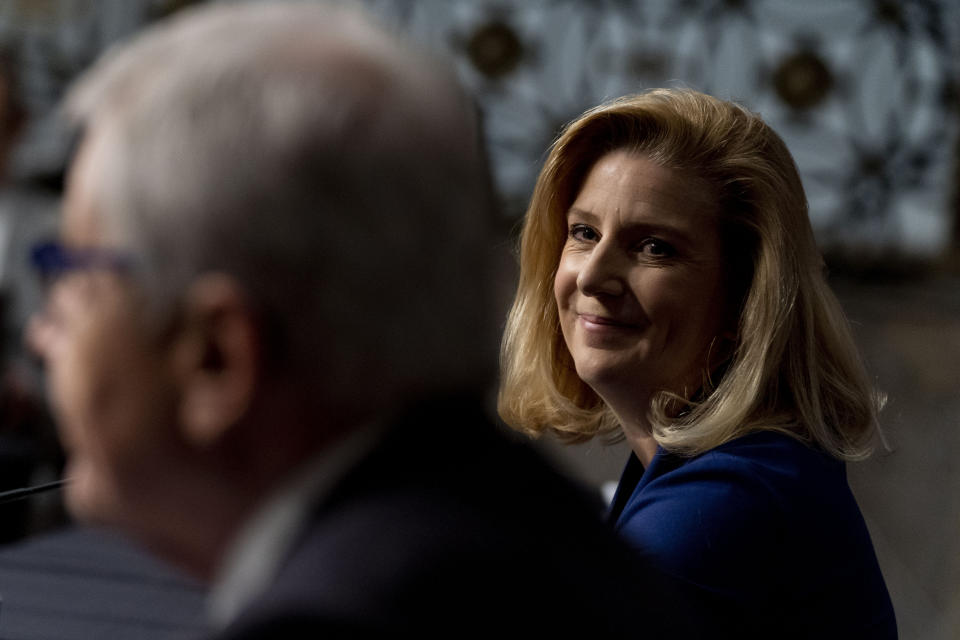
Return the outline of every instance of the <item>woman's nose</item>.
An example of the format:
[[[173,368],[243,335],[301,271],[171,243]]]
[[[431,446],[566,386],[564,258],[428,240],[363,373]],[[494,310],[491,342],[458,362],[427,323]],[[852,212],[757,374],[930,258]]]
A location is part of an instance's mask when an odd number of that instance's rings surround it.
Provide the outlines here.
[[[625,288],[622,259],[617,254],[616,248],[600,242],[593,250],[582,266],[577,277],[577,287],[585,295],[593,297],[602,296],[618,296],[623,294]]]

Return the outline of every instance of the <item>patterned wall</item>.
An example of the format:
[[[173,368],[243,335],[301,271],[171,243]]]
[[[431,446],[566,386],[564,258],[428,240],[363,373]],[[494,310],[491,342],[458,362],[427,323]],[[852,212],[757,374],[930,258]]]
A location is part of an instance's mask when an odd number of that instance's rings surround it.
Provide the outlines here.
[[[372,10],[434,49],[450,53],[464,82],[475,92],[485,116],[492,159],[508,223],[521,215],[546,148],[564,122],[603,99],[655,86],[688,86],[737,100],[762,113],[785,138],[800,166],[810,198],[812,218],[824,248],[880,263],[892,256],[936,257],[955,244],[958,134],[960,127],[960,1],[939,0],[362,0]],[[136,30],[143,24],[192,2],[188,0],[0,0],[0,37],[20,58],[25,96],[35,120],[16,157],[16,169],[23,179],[55,184],[66,154],[66,139],[50,114],[66,83],[111,42]]]

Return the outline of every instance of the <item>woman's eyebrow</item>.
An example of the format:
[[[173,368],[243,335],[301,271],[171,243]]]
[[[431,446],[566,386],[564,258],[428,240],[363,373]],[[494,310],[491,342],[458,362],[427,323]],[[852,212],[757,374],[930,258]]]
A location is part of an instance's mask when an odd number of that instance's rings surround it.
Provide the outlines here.
[[[568,210],[566,214],[567,219],[574,216],[581,219],[595,223],[599,221],[600,217],[590,211],[573,206],[571,206]]]

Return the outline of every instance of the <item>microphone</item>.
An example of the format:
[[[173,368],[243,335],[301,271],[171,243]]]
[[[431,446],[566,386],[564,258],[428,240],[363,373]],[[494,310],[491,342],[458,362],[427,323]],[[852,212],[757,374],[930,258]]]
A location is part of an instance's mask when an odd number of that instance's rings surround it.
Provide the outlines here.
[[[21,500],[36,494],[42,493],[59,489],[67,483],[69,479],[61,479],[56,481],[33,486],[21,488],[0,492],[0,504]]]

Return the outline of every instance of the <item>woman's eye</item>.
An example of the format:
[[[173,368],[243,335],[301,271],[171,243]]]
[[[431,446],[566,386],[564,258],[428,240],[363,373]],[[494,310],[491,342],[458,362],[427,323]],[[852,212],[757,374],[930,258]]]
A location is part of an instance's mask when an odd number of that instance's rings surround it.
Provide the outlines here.
[[[583,224],[575,224],[570,227],[569,233],[570,237],[576,240],[586,242],[594,242],[599,239],[599,236],[595,230],[587,225]]]
[[[639,251],[646,256],[661,258],[670,257],[674,255],[675,251],[671,245],[666,242],[655,238],[646,238],[639,244]]]

